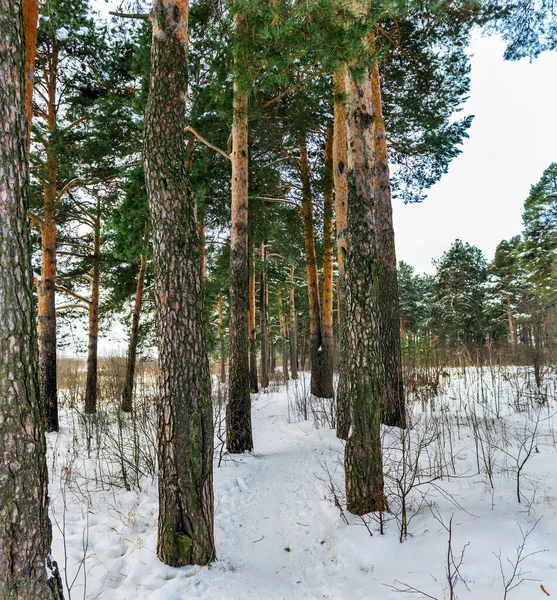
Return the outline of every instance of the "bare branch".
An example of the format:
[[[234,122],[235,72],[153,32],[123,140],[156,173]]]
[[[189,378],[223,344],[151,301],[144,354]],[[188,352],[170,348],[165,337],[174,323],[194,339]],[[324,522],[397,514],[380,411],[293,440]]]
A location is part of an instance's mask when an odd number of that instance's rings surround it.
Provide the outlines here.
[[[216,152],[220,154],[228,160],[232,160],[231,159],[230,155],[215,145],[211,143],[202,136],[191,126],[186,126],[185,131],[192,133],[195,137],[205,145]]]

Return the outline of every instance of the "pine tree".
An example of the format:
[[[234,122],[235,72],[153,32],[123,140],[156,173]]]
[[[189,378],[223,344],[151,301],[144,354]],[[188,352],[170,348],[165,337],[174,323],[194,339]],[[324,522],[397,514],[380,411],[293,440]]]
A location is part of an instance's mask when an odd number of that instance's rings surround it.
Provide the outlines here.
[[[204,335],[203,290],[199,244],[195,216],[195,199],[187,179],[184,161],[184,132],[186,125],[184,101],[187,79],[188,19],[188,2],[171,3],[164,0],[155,0],[152,11],[153,31],[149,96],[145,118],[144,166],[152,220],[156,297],[159,326],[159,354],[160,376],[158,445],[159,483],[159,516],[157,554],[162,561],[172,566],[210,563],[214,558],[212,466],[213,448],[213,430],[210,380]]]
[[[417,335],[423,334],[429,320],[429,301],[431,293],[431,280],[430,276],[424,275],[416,275],[413,267],[400,260],[398,268],[398,283],[399,299],[401,319],[401,329],[407,332]]]
[[[523,270],[521,257],[523,244],[520,236],[515,236],[509,240],[502,240],[497,247],[493,261],[488,266],[487,304],[491,314],[491,332],[495,339],[499,338],[499,332],[502,328],[504,333],[502,337],[507,339],[514,347],[517,343],[517,318],[520,307],[524,308],[523,299],[525,281],[523,275]]]
[[[238,10],[234,17],[234,25],[237,42],[235,50],[234,70],[235,74],[234,89],[232,137],[232,173],[230,281],[230,348],[229,371],[229,398],[226,415],[227,431],[227,450],[232,453],[240,453],[253,450],[251,412],[249,350],[249,312],[250,302],[248,220],[248,94],[244,87],[241,72],[245,64],[242,47],[246,33],[246,15]]]
[[[480,343],[484,338],[486,325],[485,304],[487,269],[487,263],[480,249],[457,239],[436,263],[437,271],[432,284],[431,312],[432,328],[442,341],[449,344],[468,343]]]
[[[0,354],[2,358],[0,366],[0,420],[2,424],[0,437],[0,596],[6,600],[62,600],[62,587],[57,567],[50,554],[51,526],[48,514],[48,480],[43,415],[38,376],[37,343],[30,251],[30,237],[28,217],[28,172],[26,156],[28,136],[25,101],[25,48],[22,4],[20,0],[0,0],[0,120],[2,124],[0,147],[0,284]]]
[[[385,379],[380,340],[380,313],[377,287],[379,282],[376,252],[375,196],[373,178],[375,165],[372,93],[371,78],[367,70],[359,76],[349,71],[346,80],[348,111],[347,127],[348,135],[348,189],[346,277],[343,302],[342,350],[340,379],[345,383],[342,392],[348,396],[344,403],[350,407],[351,427],[345,450],[346,497],[348,510],[356,514],[385,510],[381,444],[381,411],[385,397]]]
[[[542,350],[551,339],[555,339],[555,309],[557,305],[557,291],[555,267],[557,259],[557,163],[552,163],[544,172],[539,182],[531,188],[530,193],[525,202],[523,217],[524,233],[524,248],[522,261],[527,273],[526,303],[532,326],[534,346],[534,365],[536,382],[539,388],[542,382],[541,372]]]

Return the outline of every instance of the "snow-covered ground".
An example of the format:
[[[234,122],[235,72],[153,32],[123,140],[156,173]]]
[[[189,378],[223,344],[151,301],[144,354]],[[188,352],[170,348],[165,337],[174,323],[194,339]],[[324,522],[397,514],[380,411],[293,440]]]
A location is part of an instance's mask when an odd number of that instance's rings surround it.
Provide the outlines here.
[[[457,565],[464,550],[454,597],[481,600],[504,599],[503,574],[509,581],[524,534],[528,533],[517,578],[508,586],[527,579],[505,596],[511,600],[557,597],[557,452],[554,429],[556,404],[554,382],[548,374],[543,405],[522,371],[510,369],[485,371],[469,370],[464,375],[454,369],[442,376],[435,402],[414,403],[412,413],[413,428],[407,435],[396,429],[384,432],[386,484],[391,513],[385,515],[385,533],[379,535],[377,519],[356,517],[336,508],[332,486],[342,507],[343,470],[342,463],[343,444],[322,421],[318,428],[310,406],[308,420],[301,420],[294,405],[308,399],[303,381],[253,396],[254,454],[224,458],[219,468],[217,451],[215,458],[215,529],[218,560],[209,567],[170,568],[156,558],[157,486],[156,478],[144,474],[130,490],[112,484],[121,465],[100,466],[97,460],[118,462],[116,452],[106,459],[107,438],[91,429],[91,454],[87,459],[84,434],[74,411],[64,408],[61,433],[48,435],[53,529],[53,552],[62,570],[71,599],[136,600],[184,600],[192,597],[212,600],[339,599],[450,598],[447,576],[448,530],[452,516],[451,548]],[[400,542],[400,488],[408,489],[408,482],[423,483],[408,492],[408,536]],[[521,475],[521,503],[517,501],[516,470],[531,449]],[[406,470],[401,468],[401,449],[406,447]],[[422,591],[404,594],[388,586]],[[115,425],[108,423],[107,430],[115,431]]]

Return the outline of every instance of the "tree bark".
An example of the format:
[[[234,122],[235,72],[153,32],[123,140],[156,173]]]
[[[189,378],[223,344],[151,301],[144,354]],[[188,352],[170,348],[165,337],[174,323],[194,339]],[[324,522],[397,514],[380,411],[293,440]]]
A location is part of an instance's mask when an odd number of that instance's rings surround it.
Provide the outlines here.
[[[256,351],[256,305],[255,296],[256,292],[255,271],[255,264],[253,252],[253,245],[250,245],[249,268],[249,322],[250,344],[250,392],[254,393],[258,393],[257,349]]]
[[[85,414],[95,414],[97,410],[97,385],[98,363],[98,340],[99,318],[100,271],[100,236],[101,232],[100,209],[100,203],[97,199],[97,209],[93,233],[94,237],[91,276],[91,301],[89,305],[89,331],[86,384],[85,405]]]
[[[297,339],[297,318],[295,302],[295,295],[294,276],[295,270],[294,266],[291,266],[290,273],[290,334],[289,338],[290,344],[290,354],[291,376],[292,379],[298,379],[298,362]]]
[[[341,364],[348,397],[342,401],[350,406],[351,426],[345,452],[346,497],[348,510],[358,515],[386,509],[382,468],[381,439],[381,409],[383,405],[385,381],[380,338],[380,318],[377,287],[379,283],[376,250],[374,170],[373,118],[370,76],[366,73],[362,79],[356,81],[351,74],[346,78],[350,108],[347,121],[349,138],[348,153],[348,204],[347,249],[345,268],[345,292],[341,309],[344,314],[342,337],[342,350],[344,357]]]
[[[311,393],[315,396],[323,398],[333,398],[332,381],[332,371],[330,379],[324,369],[323,359],[321,316],[318,276],[314,234],[311,181],[311,175],[307,152],[305,136],[300,142],[300,166],[302,186],[302,208],[308,284],[308,292],[310,319],[310,330],[309,351],[311,366]]]
[[[45,178],[43,184],[44,211],[41,226],[41,278],[37,285],[38,297],[39,361],[42,403],[44,404],[45,426],[47,432],[59,430],[57,394],[57,376],[56,353],[57,348],[55,303],[57,262],[56,250],[57,230],[56,218],[58,161],[55,149],[49,143],[46,148]],[[48,68],[46,85],[48,93],[47,112],[47,123],[50,139],[54,134],[57,120],[56,89],[58,62],[58,51],[55,45],[52,49]]]
[[[285,383],[289,380],[288,363],[288,357],[286,339],[286,326],[284,314],[283,310],[282,297],[280,288],[277,293],[278,297],[279,323],[280,327],[281,341],[281,355],[282,359],[283,379]]]
[[[507,295],[507,316],[508,320],[509,338],[510,343],[514,346],[516,346],[516,332],[514,320],[512,310],[510,295]]]
[[[274,335],[269,339],[269,372],[274,380],[274,376],[276,369],[276,353],[275,340]]]
[[[221,384],[226,384],[226,361],[225,340],[225,336],[223,314],[223,304],[222,295],[223,294],[219,293],[218,300],[219,322],[219,333],[220,355],[220,380]]]
[[[333,377],[334,343],[333,328],[333,258],[334,254],[333,235],[333,190],[334,186],[333,171],[333,130],[330,126],[327,131],[325,152],[324,187],[323,245],[323,273],[322,316],[322,350],[320,355],[321,367],[321,375],[323,379],[323,385],[324,397],[334,398]]]
[[[25,107],[27,126],[27,156],[29,156],[30,149],[32,117],[33,115],[33,99],[34,77],[36,51],[38,18],[39,4],[38,0],[23,0],[24,38],[25,36]]]
[[[242,68],[243,60],[237,55],[235,59],[235,68],[232,139],[233,148],[232,157],[231,253],[230,272],[230,328],[229,399],[226,416],[227,428],[227,448],[230,453],[240,453],[253,450],[251,411],[249,356],[249,302],[248,215],[248,94],[240,88],[237,71]],[[234,15],[235,35],[241,39],[245,26],[245,16],[239,12]]]
[[[333,151],[335,198],[335,209],[337,236],[337,252],[338,274],[337,299],[339,316],[338,323],[338,331],[339,343],[342,339],[344,310],[342,311],[345,283],[345,269],[347,214],[348,196],[348,158],[346,104],[346,68],[342,67],[334,74],[334,128]],[[350,407],[347,403],[349,396],[347,387],[348,383],[345,378],[347,370],[339,368],[339,378],[337,392],[337,436],[342,439],[348,439],[350,427]],[[343,362],[343,348],[340,342],[339,365]]]
[[[265,241],[261,246],[261,269],[260,292],[260,329],[261,333],[260,352],[260,383],[262,388],[268,388],[269,384],[268,347],[267,307],[267,284],[266,261],[266,252]]]
[[[154,0],[151,16],[153,27],[150,90],[145,116],[144,162],[151,217],[156,308],[158,313],[160,382],[159,386],[158,421],[159,508],[157,554],[163,562],[172,566],[210,563],[215,557],[214,535],[213,464],[213,425],[209,368],[205,342],[203,300],[199,238],[196,227],[194,194],[188,182],[184,161],[185,98],[187,91],[188,0]]]
[[[58,569],[50,554],[51,538],[51,525],[48,515],[48,481],[44,427],[38,375],[37,349],[28,214],[27,127],[25,117],[25,48],[21,0],[0,0],[0,180],[0,369],[0,597],[5,600],[62,600],[62,589]]]
[[[126,376],[121,405],[122,411],[127,412],[132,412],[133,405],[132,401],[133,399],[134,379],[139,331],[139,324],[143,297],[145,277],[147,268],[147,255],[142,253],[138,273],[134,307],[133,311],[129,345],[126,370]],[[144,245],[147,249],[149,236],[145,233],[144,240]]]
[[[377,288],[380,316],[380,335],[385,377],[385,394],[382,415],[383,423],[391,426],[406,427],[406,420],[402,368],[400,328],[400,315],[398,295],[397,266],[392,211],[391,193],[386,132],[383,118],[379,64],[376,59],[371,73],[372,107],[374,122],[374,184],[377,260],[379,283]]]

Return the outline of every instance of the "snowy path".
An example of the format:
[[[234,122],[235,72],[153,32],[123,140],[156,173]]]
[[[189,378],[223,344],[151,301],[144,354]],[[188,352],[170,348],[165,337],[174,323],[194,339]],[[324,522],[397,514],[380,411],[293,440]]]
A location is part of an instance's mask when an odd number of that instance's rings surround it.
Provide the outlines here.
[[[251,574],[254,598],[320,598],[311,592],[319,568],[329,557],[327,537],[331,531],[331,520],[337,517],[324,510],[323,484],[315,477],[324,475],[318,461],[325,456],[330,459],[340,448],[340,443],[327,430],[319,437],[310,423],[287,424],[284,414],[277,414],[277,406],[272,395],[261,394],[254,404],[254,442],[257,451],[254,457],[242,456],[236,477],[229,478],[226,487],[217,491],[217,543],[220,555],[237,568]]]
[[[282,390],[253,396],[254,453],[242,455],[215,468],[215,533],[218,560],[209,567],[170,568],[156,558],[157,516],[157,482],[144,477],[141,491],[126,491],[120,488],[90,488],[77,476],[78,485],[67,487],[58,477],[50,485],[54,526],[53,553],[63,569],[67,562],[68,581],[72,586],[70,600],[364,600],[395,600],[400,597],[419,598],[416,594],[400,594],[385,586],[400,580],[440,599],[447,597],[445,570],[448,534],[425,507],[411,521],[409,539],[399,544],[396,520],[390,523],[384,536],[369,534],[356,517],[348,515],[351,525],[344,524],[329,497],[322,463],[326,463],[342,488],[342,468],[334,472],[342,458],[342,444],[328,427],[315,429],[313,421],[288,422],[288,391]],[[501,550],[503,559],[514,557],[520,540],[519,524],[526,532],[542,516],[528,542],[527,552],[548,551],[530,557],[524,567],[536,581],[527,581],[508,596],[508,600],[546,599],[540,585],[557,597],[557,485],[555,444],[543,441],[524,474],[524,486],[537,492],[530,512],[516,501],[514,479],[503,471],[497,475],[493,498],[485,476],[476,474],[476,457],[469,429],[454,431],[453,443],[463,477],[440,482],[444,493],[427,492],[446,524],[454,513],[453,538],[455,555],[469,542],[461,571],[471,591],[459,583],[457,596],[461,600],[496,600],[503,597],[499,565],[494,554]],[[51,471],[63,472],[75,438],[67,420],[60,435],[49,434]],[[448,492],[466,511],[447,500]],[[79,569],[85,553],[85,569]],[[507,425],[518,420],[513,414]],[[65,524],[65,546],[61,529]],[[292,396],[294,383],[288,389]]]

